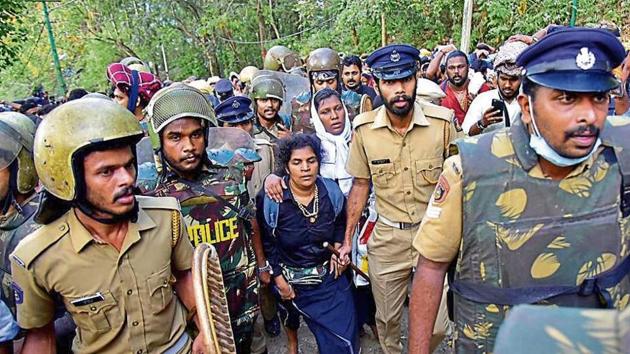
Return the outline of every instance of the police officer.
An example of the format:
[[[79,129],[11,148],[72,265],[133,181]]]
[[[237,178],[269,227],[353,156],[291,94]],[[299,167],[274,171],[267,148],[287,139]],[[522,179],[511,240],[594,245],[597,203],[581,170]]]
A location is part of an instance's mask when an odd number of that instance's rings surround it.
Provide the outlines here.
[[[22,114],[14,112],[2,112],[0,116],[0,253],[0,281],[2,285],[0,299],[7,307],[4,307],[9,310],[6,324],[2,326],[10,334],[4,339],[10,342],[17,334],[19,329],[14,319],[15,313],[15,297],[11,285],[10,262],[9,255],[24,237],[37,229],[38,225],[32,220],[38,205],[36,198],[35,187],[37,183],[37,177],[33,160],[33,140],[35,132],[35,124],[30,118]],[[10,344],[2,345],[0,342],[0,351],[11,348]]]
[[[354,230],[366,205],[372,183],[376,199],[376,206],[379,216],[373,234],[367,244],[368,250],[369,274],[377,310],[376,321],[381,346],[386,354],[402,353],[400,321],[407,292],[407,286],[418,255],[412,248],[412,240],[426,211],[426,207],[437,180],[450,143],[456,133],[451,123],[452,111],[441,107],[416,101],[417,80],[415,74],[417,66],[418,50],[408,45],[389,45],[373,52],[367,60],[377,81],[378,88],[385,104],[375,110],[358,115],[353,122],[355,131],[346,168],[354,178],[348,201],[348,221],[342,253],[350,252]],[[437,328],[443,334],[444,328]]]
[[[284,46],[277,45],[271,48],[266,53],[263,64],[263,69],[266,70],[290,73],[302,74],[303,62],[299,55],[299,54]]]
[[[618,85],[611,72],[623,59],[625,51],[619,40],[609,33],[597,29],[569,28],[549,34],[518,56],[516,64],[525,68],[525,75],[519,101],[523,115],[512,128],[457,141],[455,146],[459,153],[446,161],[414,246],[420,254],[410,307],[410,353],[427,353],[428,338],[440,297],[443,279],[450,264],[455,265],[450,275],[456,333],[455,350],[462,352],[491,352],[498,329],[510,307],[520,303],[540,303],[577,307],[625,307],[630,297],[628,250],[630,239],[625,225],[630,212],[628,164],[628,123],[613,117],[607,119],[609,92]]]
[[[499,354],[527,354],[531,353],[550,354],[562,352],[569,352],[625,354],[630,346],[630,306],[622,311],[611,309],[591,309],[528,305],[518,305],[512,309],[499,330],[493,352]]]
[[[314,132],[310,117],[311,98],[314,93],[324,88],[328,87],[341,93],[341,98],[348,111],[349,119],[352,121],[357,114],[371,110],[371,98],[365,94],[361,95],[351,90],[342,90],[341,71],[341,61],[337,52],[329,48],[319,48],[311,52],[308,57],[306,64],[307,74],[310,81],[310,90],[302,93],[294,98],[291,103],[292,107],[292,114],[294,122],[293,131]]]
[[[269,333],[275,336],[279,334],[280,326],[276,311],[276,302],[269,288],[271,277],[271,268],[264,253],[259,232],[252,234],[252,243],[256,258],[258,277],[261,283],[259,291],[260,306],[265,325]],[[229,127],[238,127],[249,135],[253,134],[253,120],[254,114],[251,108],[252,101],[248,98],[243,96],[236,96],[228,99],[219,105],[215,111],[219,125]],[[273,171],[274,159],[272,145],[267,139],[254,139],[256,151],[262,160],[246,165],[248,180],[247,184],[249,196],[253,199],[261,188],[266,177]],[[258,324],[256,324],[252,345],[252,354],[264,353],[266,349],[266,340]]]
[[[254,77],[259,70],[257,67],[253,66],[246,66],[240,71],[239,76],[239,80],[244,87],[242,94],[245,95],[249,95],[249,94],[251,90],[251,82]]]
[[[255,125],[254,136],[258,139],[263,139],[273,143],[277,140],[290,135],[291,129],[291,118],[280,113],[280,110],[284,102],[285,90],[283,83],[280,79],[270,74],[265,73],[255,77],[252,81],[251,94],[255,115]]]
[[[247,192],[243,163],[230,163],[235,151],[217,149],[215,159],[211,162],[206,151],[208,128],[218,125],[214,113],[207,98],[198,90],[182,84],[175,84],[158,92],[149,104],[147,111],[150,125],[158,135],[160,143],[157,154],[162,166],[155,191],[148,191],[150,195],[175,197],[183,206],[182,210],[191,242],[195,246],[202,242],[212,244],[217,250],[220,260],[236,345],[239,353],[249,353],[254,319],[258,310],[257,301],[255,268],[256,264],[250,241],[251,227],[250,220],[253,215],[250,211],[252,205]]]
[[[220,103],[221,102],[222,102],[228,98],[234,96],[234,89],[231,82],[229,80],[225,79],[220,79],[216,84],[214,90],[214,92]]]
[[[194,344],[186,332],[186,310],[195,308],[191,277],[192,247],[185,239],[178,205],[176,199],[137,197],[132,193],[136,175],[133,147],[143,135],[141,127],[132,114],[115,103],[96,98],[87,98],[66,103],[53,111],[39,126],[34,143],[35,167],[45,190],[35,219],[44,225],[21,242],[11,256],[11,262],[19,325],[27,331],[22,353],[48,353],[53,351],[55,342],[52,323],[55,299],[61,299],[78,327],[73,350],[78,353],[163,352],[179,353],[202,347],[203,338],[197,337]]]

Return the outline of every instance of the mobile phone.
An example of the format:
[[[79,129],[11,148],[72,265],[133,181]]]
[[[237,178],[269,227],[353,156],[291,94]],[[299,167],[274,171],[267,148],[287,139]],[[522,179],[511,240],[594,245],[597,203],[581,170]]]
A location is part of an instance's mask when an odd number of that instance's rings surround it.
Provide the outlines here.
[[[504,101],[496,99],[492,99],[492,106],[494,110],[497,110],[501,112],[505,123],[505,126],[508,127],[510,126],[510,122],[509,117],[505,114],[507,110]]]

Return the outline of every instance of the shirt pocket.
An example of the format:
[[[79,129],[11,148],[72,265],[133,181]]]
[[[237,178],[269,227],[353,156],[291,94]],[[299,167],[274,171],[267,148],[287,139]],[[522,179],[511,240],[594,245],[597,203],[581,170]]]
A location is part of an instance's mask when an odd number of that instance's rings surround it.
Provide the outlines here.
[[[375,185],[381,188],[387,188],[390,184],[396,173],[394,163],[383,163],[385,164],[372,165],[372,179]]]
[[[420,187],[424,187],[437,184],[437,182],[442,171],[442,167],[443,159],[440,157],[428,159],[421,160],[415,161],[416,175],[416,182]]]
[[[113,310],[117,305],[117,301],[109,291],[101,293],[103,300],[83,305],[73,305],[72,302],[85,297],[69,298],[67,300],[66,307],[71,314],[78,327],[83,331],[87,331],[101,333],[109,331],[112,327],[115,316],[115,311]],[[85,295],[88,296],[95,294]]]
[[[150,306],[153,314],[158,314],[168,307],[173,298],[173,291],[172,284],[174,281],[171,270],[171,264],[169,262],[161,269],[147,278],[147,284],[150,296]]]

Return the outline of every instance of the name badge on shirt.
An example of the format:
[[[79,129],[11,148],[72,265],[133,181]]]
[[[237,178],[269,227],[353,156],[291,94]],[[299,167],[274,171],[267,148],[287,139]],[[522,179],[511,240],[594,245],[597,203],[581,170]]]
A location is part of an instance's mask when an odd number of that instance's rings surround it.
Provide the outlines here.
[[[97,292],[97,293],[93,295],[89,295],[72,301],[70,303],[75,306],[83,306],[105,300],[104,296],[99,292]]]
[[[391,162],[390,159],[381,159],[377,160],[373,160],[371,161],[372,165],[377,165],[386,164]]]

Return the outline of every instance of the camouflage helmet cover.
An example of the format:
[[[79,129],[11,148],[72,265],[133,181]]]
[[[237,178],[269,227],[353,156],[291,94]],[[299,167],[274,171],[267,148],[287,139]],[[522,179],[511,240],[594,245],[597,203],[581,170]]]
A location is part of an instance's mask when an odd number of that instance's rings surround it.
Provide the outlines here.
[[[202,92],[195,88],[185,84],[178,83],[162,89],[156,93],[147,106],[147,113],[150,125],[157,134],[170,123],[178,119],[188,117],[199,118],[213,126],[217,126],[217,121],[209,99]]]
[[[281,80],[274,75],[270,73],[265,73],[260,75],[255,76],[252,81],[251,94],[251,99],[255,102],[256,99],[261,99],[274,98],[284,102],[285,90],[284,85]]]

